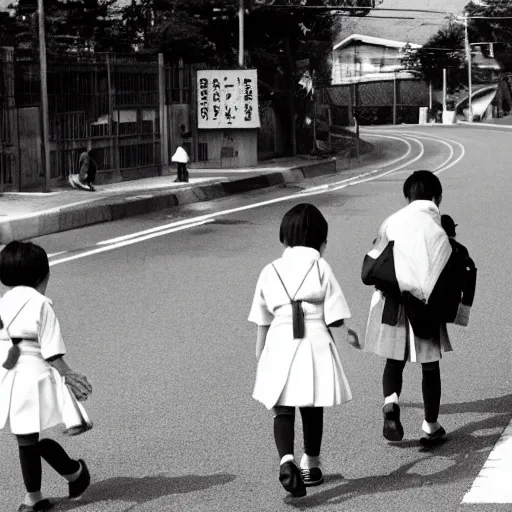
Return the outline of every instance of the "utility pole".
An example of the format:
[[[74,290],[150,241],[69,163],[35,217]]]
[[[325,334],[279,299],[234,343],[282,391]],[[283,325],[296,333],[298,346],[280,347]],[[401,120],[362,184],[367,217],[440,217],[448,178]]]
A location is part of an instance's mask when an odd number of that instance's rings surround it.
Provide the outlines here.
[[[244,4],[244,0],[239,0],[239,15],[238,13],[239,23],[239,66],[242,67],[244,66],[244,19],[245,13]]]
[[[49,192],[51,179],[50,166],[49,127],[48,89],[47,88],[47,67],[46,52],[45,29],[44,7],[43,0],[38,0],[38,13],[39,45],[40,65],[42,121],[43,137],[44,163],[44,177],[43,192]]]
[[[393,117],[393,125],[397,125],[397,73],[395,69],[394,73],[393,82],[393,109],[392,113]]]
[[[446,68],[443,68],[443,101],[443,113],[446,111],[447,107],[447,72]]]
[[[464,13],[465,40],[465,45],[467,58],[468,68],[468,119],[471,123],[473,120],[472,97],[472,64],[471,47],[469,42],[468,27],[468,20],[467,13]]]

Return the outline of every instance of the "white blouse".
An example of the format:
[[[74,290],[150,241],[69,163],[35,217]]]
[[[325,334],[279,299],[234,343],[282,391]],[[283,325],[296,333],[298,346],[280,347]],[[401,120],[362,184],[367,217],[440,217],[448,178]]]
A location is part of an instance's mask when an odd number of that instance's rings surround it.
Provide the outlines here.
[[[307,320],[309,308],[312,314],[316,309],[315,305],[323,305],[323,311],[325,322],[328,326],[336,321],[350,318],[351,314],[340,285],[336,279],[330,266],[320,255],[318,251],[309,247],[298,246],[291,248],[287,248],[281,258],[268,265],[262,270],[257,283],[253,301],[248,320],[260,326],[270,325],[281,307],[290,305],[290,300],[273,266],[275,266],[288,291],[289,295],[296,300],[304,301],[303,306]],[[301,282],[312,265],[314,265],[301,286]]]
[[[58,355],[64,355],[66,351],[59,322],[52,307],[52,301],[31,287],[23,286],[17,286],[6,292],[0,300],[0,317],[4,325],[4,329],[0,330],[0,345],[3,345],[2,341],[9,341],[9,337],[37,341],[40,347],[42,358],[48,359]]]

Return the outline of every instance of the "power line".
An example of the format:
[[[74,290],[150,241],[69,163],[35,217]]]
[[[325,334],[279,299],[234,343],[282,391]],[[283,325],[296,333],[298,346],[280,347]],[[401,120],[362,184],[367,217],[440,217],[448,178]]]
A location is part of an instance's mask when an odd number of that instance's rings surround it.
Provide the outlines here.
[[[312,6],[300,5],[302,6],[294,5],[295,6],[287,5],[269,5],[262,7],[268,9],[289,9],[294,10],[298,9],[305,10],[326,10],[330,11],[334,10],[343,11],[355,11],[370,10],[374,12],[384,11],[395,12],[413,12],[433,14],[445,14],[443,15],[451,14],[447,11],[430,10],[420,9],[411,9],[389,8],[374,8],[362,6],[360,7],[325,6]]]

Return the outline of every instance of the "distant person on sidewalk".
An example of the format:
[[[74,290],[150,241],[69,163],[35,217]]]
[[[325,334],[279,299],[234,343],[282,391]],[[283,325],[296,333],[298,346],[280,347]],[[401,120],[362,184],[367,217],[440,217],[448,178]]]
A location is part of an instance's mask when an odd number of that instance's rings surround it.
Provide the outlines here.
[[[78,188],[89,191],[95,191],[94,185],[98,165],[92,154],[92,149],[88,150],[84,149],[79,158],[79,173],[70,175],[68,180],[73,188]]]
[[[22,476],[27,492],[17,512],[47,511],[54,506],[48,499],[44,499],[41,492],[42,472],[41,459],[45,460],[54,470],[68,482],[70,498],[79,497],[90,485],[90,476],[86,463],[81,459],[71,459],[60,444],[51,438],[40,439],[41,432],[64,423],[67,435],[77,435],[93,428],[83,407],[77,400],[86,400],[92,389],[85,376],[75,373],[63,359],[66,352],[59,323],[52,306],[52,302],[45,295],[50,275],[48,257],[42,248],[29,242],[14,241],[6,245],[0,254],[0,281],[9,289],[0,300],[0,390],[0,429],[13,434],[17,440]]]
[[[376,288],[371,301],[364,348],[386,359],[382,381],[384,401],[383,412],[383,436],[390,441],[401,441],[405,434],[400,419],[399,399],[402,391],[403,371],[407,362],[421,363],[422,368],[422,387],[424,407],[423,436],[419,441],[425,445],[434,444],[444,439],[447,433],[438,420],[441,397],[441,378],[439,364],[443,351],[452,351],[447,329],[447,322],[465,325],[457,318],[461,303],[460,276],[462,272],[460,261],[441,225],[440,205],[442,196],[442,186],[436,175],[429,171],[415,171],[404,183],[403,192],[409,204],[386,219],[380,228],[373,249],[365,256],[362,272],[363,282]]]
[[[171,161],[177,163],[177,178],[175,182],[189,182],[189,174],[187,168],[187,164],[190,160],[189,156],[187,152],[181,143],[172,157]]]
[[[283,256],[261,270],[248,320],[258,325],[256,351],[258,365],[253,397],[274,413],[274,437],[280,460],[279,479],[283,487],[295,497],[306,496],[306,487],[322,484],[323,478],[320,461],[320,453],[323,430],[323,408],[341,404],[352,399],[351,391],[343,370],[342,363],[330,331],[330,327],[342,327],[351,314],[340,286],[330,266],[323,258],[327,241],[328,225],[320,211],[312,204],[299,204],[285,214],[280,225],[280,240],[285,248]],[[294,429],[296,406],[300,410],[303,425],[305,453],[298,468],[294,456]],[[357,347],[357,336],[353,330],[343,328],[348,340]]]

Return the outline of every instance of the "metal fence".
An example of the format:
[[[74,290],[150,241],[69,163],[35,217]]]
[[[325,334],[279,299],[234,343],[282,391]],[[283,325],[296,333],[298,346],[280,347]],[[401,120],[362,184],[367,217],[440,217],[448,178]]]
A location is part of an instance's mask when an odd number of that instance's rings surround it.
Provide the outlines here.
[[[370,125],[410,123],[418,123],[419,117],[419,106],[429,106],[429,94],[428,87],[424,82],[417,80],[385,80],[327,87],[321,90],[319,96],[319,103],[331,106],[332,120],[333,125],[346,126],[351,125],[355,116],[361,125]]]
[[[15,172],[16,126],[16,111],[14,105],[14,55],[12,49],[0,48],[0,193],[3,192],[5,185],[12,185]]]
[[[161,103],[190,103],[192,92],[192,76],[190,67],[182,63],[159,68],[158,55],[138,54],[127,55],[94,53],[86,54],[66,54],[48,55],[47,66],[51,176],[52,180],[61,180],[78,169],[79,154],[89,147],[98,163],[98,182],[102,183],[115,180],[154,176],[161,173],[162,163],[160,123]],[[29,59],[16,61],[13,65],[16,86],[12,103],[27,121],[41,105],[41,87],[39,63]],[[162,77],[165,82],[165,92],[160,89]],[[6,67],[4,63],[0,63],[4,74]]]

